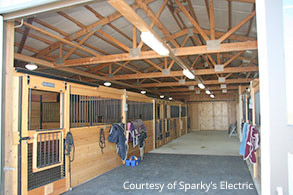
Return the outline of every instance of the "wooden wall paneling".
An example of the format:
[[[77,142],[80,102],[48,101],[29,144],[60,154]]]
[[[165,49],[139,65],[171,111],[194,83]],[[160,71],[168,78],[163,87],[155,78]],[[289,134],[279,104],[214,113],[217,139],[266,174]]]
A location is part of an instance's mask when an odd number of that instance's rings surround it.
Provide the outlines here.
[[[213,106],[213,103],[211,102],[205,102],[199,105],[201,106],[199,108],[200,112],[200,129],[203,130],[214,130],[215,125],[214,124]]]
[[[190,103],[189,106],[188,113],[189,111],[190,122],[190,126],[192,131],[195,130],[200,130],[199,123],[199,103],[195,103],[197,102],[193,103]]]

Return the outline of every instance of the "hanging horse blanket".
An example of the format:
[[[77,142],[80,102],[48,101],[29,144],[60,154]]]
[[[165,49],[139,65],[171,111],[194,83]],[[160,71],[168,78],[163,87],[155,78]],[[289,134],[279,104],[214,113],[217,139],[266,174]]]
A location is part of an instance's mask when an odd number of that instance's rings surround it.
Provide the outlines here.
[[[126,142],[126,137],[124,133],[124,124],[122,123],[114,123],[111,128],[110,131],[108,139],[109,143],[110,142],[116,143],[116,147],[118,155],[120,156],[123,161],[125,161],[127,156],[128,148],[128,146]]]
[[[259,133],[257,129],[253,126],[250,126],[249,130],[248,131],[246,142],[245,151],[244,160],[249,159],[252,164],[254,164],[256,163],[256,159],[255,152],[259,147]]]

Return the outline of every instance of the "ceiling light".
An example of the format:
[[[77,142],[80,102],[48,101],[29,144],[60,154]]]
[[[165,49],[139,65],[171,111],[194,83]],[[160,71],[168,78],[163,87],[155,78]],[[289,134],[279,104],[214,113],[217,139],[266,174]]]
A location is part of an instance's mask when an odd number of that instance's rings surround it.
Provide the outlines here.
[[[254,53],[250,50],[246,50],[246,53],[250,54]]]
[[[146,44],[156,52],[160,55],[163,56],[168,56],[170,52],[163,44],[161,41],[156,38],[152,32],[148,31],[146,32],[142,32],[140,36],[142,41]]]
[[[204,91],[206,92],[206,94],[210,95],[212,93],[208,90]]]
[[[201,89],[204,89],[205,88],[204,84],[200,83],[198,83],[198,87]]]
[[[38,66],[32,63],[28,64],[27,65],[26,63],[25,68],[32,71],[37,69],[38,67]]]
[[[141,94],[146,94],[146,91],[142,90],[144,91],[141,91]]]
[[[210,96],[211,98],[215,98],[215,97],[212,93]]]
[[[160,95],[160,98],[163,99],[164,97],[164,95]]]
[[[194,79],[195,77],[195,75],[188,69],[184,69],[183,72],[184,75],[190,79]]]
[[[111,86],[111,82],[110,82],[106,81],[108,82],[104,82],[104,86],[108,86],[107,87]]]
[[[173,98],[171,97],[169,97],[170,102]]]

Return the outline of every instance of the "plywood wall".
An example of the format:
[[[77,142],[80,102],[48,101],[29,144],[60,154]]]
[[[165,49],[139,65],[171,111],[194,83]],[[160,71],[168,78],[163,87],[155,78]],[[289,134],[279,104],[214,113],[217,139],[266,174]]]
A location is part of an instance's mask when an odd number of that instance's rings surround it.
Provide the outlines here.
[[[189,108],[188,117],[190,117],[190,126],[192,131],[203,130],[228,130],[229,125],[236,122],[236,102],[234,101],[219,101],[215,102],[192,102],[189,104]]]
[[[75,146],[75,158],[72,164],[72,185],[73,187],[85,182],[97,176],[106,172],[123,164],[121,159],[116,152],[116,144],[107,141],[109,134],[110,126],[92,126],[94,127],[72,128],[71,131],[73,134]],[[146,140],[145,153],[146,153],[154,149],[153,146],[153,121],[144,121],[147,129],[147,134],[148,138]],[[99,146],[99,137],[100,129],[106,127],[105,134],[106,142],[106,146],[103,151],[104,153],[103,155]],[[131,143],[129,143],[128,157],[134,155],[139,156],[139,146],[133,148]]]

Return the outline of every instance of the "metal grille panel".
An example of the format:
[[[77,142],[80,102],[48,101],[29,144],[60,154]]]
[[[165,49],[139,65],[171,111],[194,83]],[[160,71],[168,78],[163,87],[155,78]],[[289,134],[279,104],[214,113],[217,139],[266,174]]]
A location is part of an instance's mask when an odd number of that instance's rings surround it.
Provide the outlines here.
[[[152,120],[153,118],[153,104],[151,103],[138,102],[132,101],[128,101],[127,104],[128,104],[128,108],[127,117],[128,121],[136,120],[137,119],[141,119],[145,121],[148,120]]]
[[[70,128],[78,127],[93,126],[101,124],[107,124],[118,123],[122,121],[122,117],[121,100],[117,99],[111,99],[101,98],[90,96],[70,95]]]
[[[186,106],[182,106],[181,109],[181,117],[186,117],[186,111],[187,113],[186,109]]]
[[[179,106],[171,106],[171,118],[178,118],[179,116]]]
[[[28,187],[28,191],[56,181],[65,177],[65,161],[62,162],[64,162],[62,165],[52,168],[42,171],[36,172],[34,174],[33,169],[33,144],[28,144]]]

